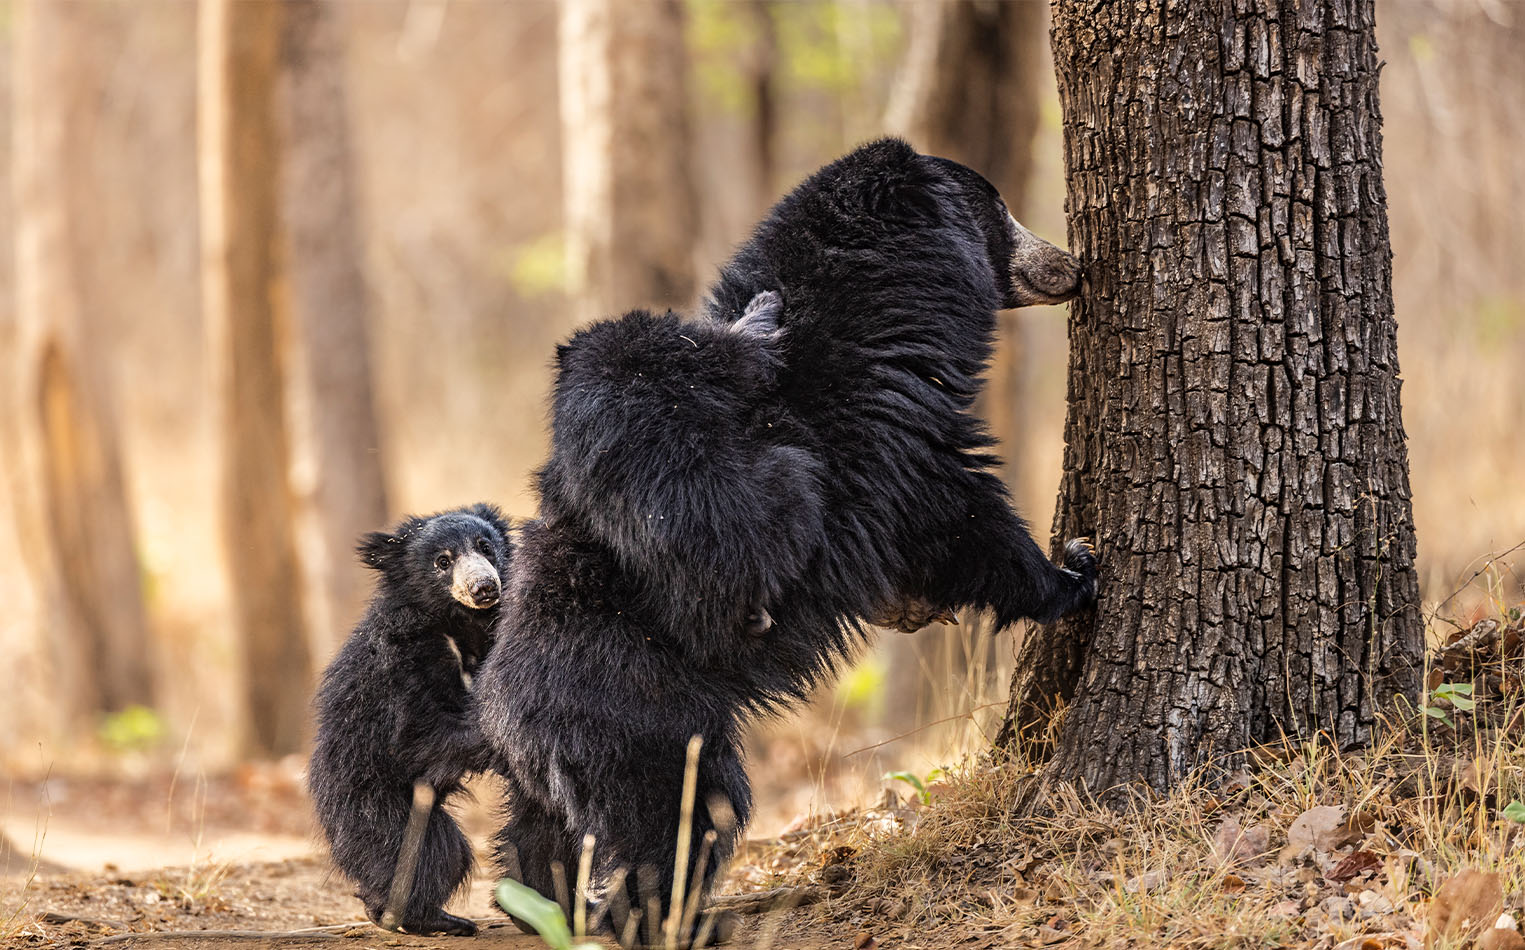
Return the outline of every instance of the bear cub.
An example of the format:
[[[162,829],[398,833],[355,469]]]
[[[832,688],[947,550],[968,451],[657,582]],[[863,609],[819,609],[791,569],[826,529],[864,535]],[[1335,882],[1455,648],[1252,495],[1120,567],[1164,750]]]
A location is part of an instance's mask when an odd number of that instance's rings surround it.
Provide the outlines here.
[[[316,697],[317,736],[309,768],[309,784],[315,811],[337,867],[353,881],[370,920],[412,934],[472,935],[477,929],[471,921],[444,912],[443,905],[466,881],[473,863],[471,845],[444,806],[470,772],[486,770],[490,758],[480,733],[470,682],[489,649],[512,550],[503,515],[494,506],[479,504],[426,517],[406,517],[391,533],[373,532],[362,538],[356,553],[381,576],[367,612],[326,670]],[[433,788],[435,802],[424,829],[410,894],[383,924],[413,802],[414,784],[422,782]]]

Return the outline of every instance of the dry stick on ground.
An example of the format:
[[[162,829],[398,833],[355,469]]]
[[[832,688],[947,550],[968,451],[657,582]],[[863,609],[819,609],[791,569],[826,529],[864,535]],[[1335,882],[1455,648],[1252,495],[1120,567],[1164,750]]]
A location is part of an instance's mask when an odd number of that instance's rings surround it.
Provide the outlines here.
[[[680,809],[680,821],[676,846],[674,877],[670,896],[669,911],[665,926],[666,946],[671,950],[676,947],[678,930],[681,920],[685,901],[689,852],[691,847],[692,825],[697,782],[698,759],[702,745],[702,737],[696,734],[689,739]]]
[[[696,918],[703,889],[701,885],[709,857],[718,837],[714,829],[704,832],[698,859],[695,868],[695,880],[683,908],[680,926],[681,931],[686,934]],[[699,945],[696,940],[695,945]]]
[[[428,820],[434,806],[435,790],[423,781],[414,784],[413,802],[387,904],[380,923],[386,930],[398,930],[411,892],[419,855]]]
[[[122,945],[127,946],[155,943],[170,943],[188,940],[213,940],[230,942],[261,941],[267,946],[276,946],[283,943],[293,946],[300,946],[304,944],[338,942],[349,939],[338,934],[321,932],[292,931],[288,932],[198,930],[194,931],[153,932],[120,934],[91,941],[90,946]]]
[[[712,910],[730,910],[740,914],[757,914],[785,910],[816,904],[825,898],[825,890],[814,886],[782,887],[755,893],[721,896],[713,899],[710,906]]]
[[[596,840],[593,834],[585,834],[583,838],[583,847],[579,862],[578,872],[574,896],[575,902],[573,918],[574,927],[573,932],[575,936],[581,937],[587,934],[587,906],[589,898],[589,887],[592,869],[592,858]]]
[[[229,942],[264,941],[271,946],[287,945],[295,948],[307,943],[323,943],[352,939],[346,932],[359,928],[370,926],[370,921],[359,920],[340,924],[283,931],[206,930],[125,933],[99,938],[89,942],[87,946],[124,945],[130,946],[137,942],[150,943],[171,943],[184,940],[212,941],[225,939]],[[505,918],[492,917],[474,920],[485,930],[500,929],[518,932],[517,928]],[[69,919],[90,922],[84,918]]]
[[[42,923],[53,924],[81,923],[96,926],[125,931],[130,930],[130,926],[125,921],[103,918],[96,918],[52,912],[45,912],[37,915],[37,920]]]

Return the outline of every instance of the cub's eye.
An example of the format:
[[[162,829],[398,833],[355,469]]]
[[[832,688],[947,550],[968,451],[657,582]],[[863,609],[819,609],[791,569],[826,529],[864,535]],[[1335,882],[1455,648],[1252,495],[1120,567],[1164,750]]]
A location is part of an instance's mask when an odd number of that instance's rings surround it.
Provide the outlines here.
[[[444,552],[437,556],[434,563],[437,569],[441,571],[448,570],[452,564],[453,558],[449,552]]]
[[[476,545],[477,549],[484,555],[491,558],[494,553],[492,545],[487,538],[482,537],[477,540]]]

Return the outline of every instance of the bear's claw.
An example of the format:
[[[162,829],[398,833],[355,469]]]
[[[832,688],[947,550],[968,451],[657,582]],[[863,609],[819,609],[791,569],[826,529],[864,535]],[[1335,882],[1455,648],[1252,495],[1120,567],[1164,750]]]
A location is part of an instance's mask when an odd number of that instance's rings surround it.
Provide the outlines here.
[[[1089,537],[1079,537],[1070,540],[1065,544],[1063,564],[1065,568],[1081,578],[1085,585],[1084,600],[1087,604],[1095,600],[1098,560],[1094,545]]]

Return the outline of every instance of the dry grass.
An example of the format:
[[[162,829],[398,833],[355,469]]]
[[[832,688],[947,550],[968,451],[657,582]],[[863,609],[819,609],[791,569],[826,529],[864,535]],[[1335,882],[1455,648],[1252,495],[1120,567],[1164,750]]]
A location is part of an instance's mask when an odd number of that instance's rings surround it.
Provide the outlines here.
[[[1243,769],[1219,782],[1189,781],[1166,797],[1140,795],[1124,813],[1107,810],[1069,786],[1048,790],[1042,817],[1017,817],[1035,779],[1031,763],[1020,760],[996,767],[976,756],[937,781],[930,808],[889,795],[879,808],[827,817],[742,859],[757,881],[805,877],[833,886],[836,896],[823,911],[836,922],[906,947],[1033,946],[1163,948],[1293,946],[1366,948],[1423,946],[1426,909],[1439,886],[1463,867],[1498,873],[1507,910],[1518,914],[1525,896],[1525,825],[1504,816],[1511,803],[1525,802],[1525,618],[1515,609],[1452,632],[1432,655],[1429,685],[1471,684],[1474,709],[1462,693],[1443,689],[1425,698],[1435,711],[1394,718],[1379,744],[1358,754],[1341,753],[1318,738],[1253,749]],[[1343,824],[1310,847],[1287,847],[1293,822],[1318,805],[1343,808]]]
[[[25,930],[33,924],[36,915],[28,911],[32,900],[33,888],[41,862],[40,852],[46,829],[45,821],[39,826],[31,848],[29,860],[24,878],[18,890],[0,901],[0,945],[9,946]],[[8,843],[0,839],[0,850],[7,849]]]

